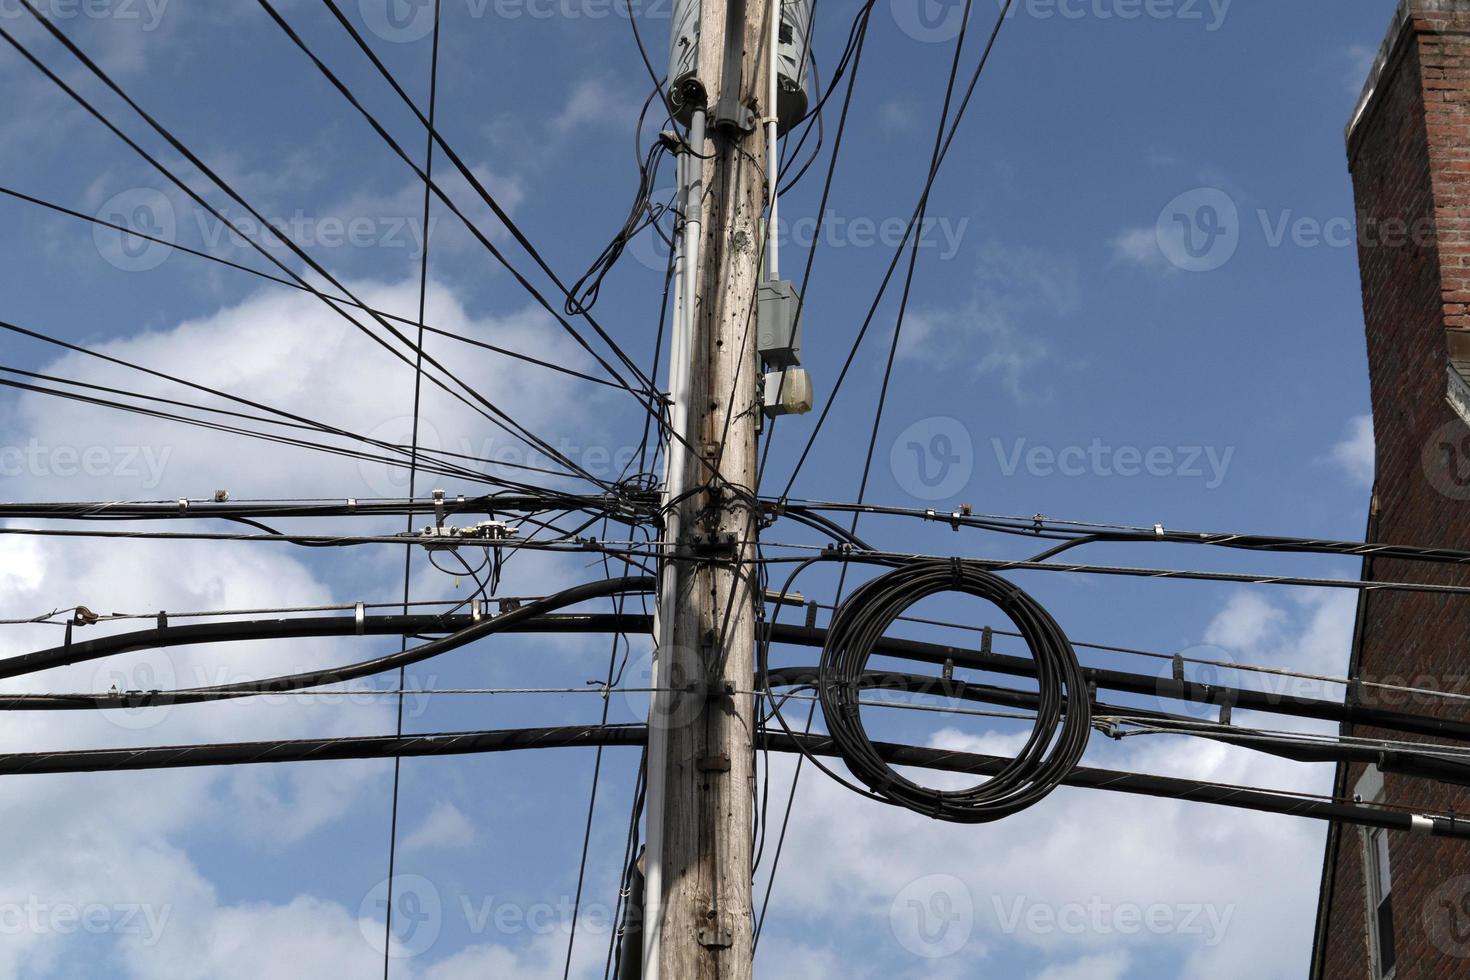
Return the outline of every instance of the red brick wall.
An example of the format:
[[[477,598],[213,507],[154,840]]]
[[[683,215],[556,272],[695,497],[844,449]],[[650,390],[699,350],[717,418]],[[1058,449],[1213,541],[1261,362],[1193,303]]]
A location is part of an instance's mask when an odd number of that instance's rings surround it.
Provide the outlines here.
[[[1385,64],[1377,89],[1347,140],[1360,226],[1359,250],[1377,454],[1377,538],[1384,541],[1470,549],[1470,481],[1470,432],[1446,400],[1448,359],[1470,336],[1470,0],[1408,0],[1410,20]],[[1396,833],[1390,841],[1398,980],[1470,977],[1470,844]],[[1369,594],[1364,606],[1358,676],[1363,679],[1470,693],[1470,598],[1382,592]],[[1318,950],[1321,977],[1368,978],[1367,911],[1359,830],[1339,827],[1327,870],[1330,901]],[[1384,780],[1386,801],[1423,811],[1470,813],[1470,791],[1390,774]],[[1450,566],[1379,561],[1368,572],[1374,579],[1470,584],[1470,572]],[[1470,720],[1468,704],[1364,689],[1365,703]],[[1364,767],[1348,766],[1340,785],[1351,794]],[[1358,728],[1351,735],[1405,739],[1403,734]]]

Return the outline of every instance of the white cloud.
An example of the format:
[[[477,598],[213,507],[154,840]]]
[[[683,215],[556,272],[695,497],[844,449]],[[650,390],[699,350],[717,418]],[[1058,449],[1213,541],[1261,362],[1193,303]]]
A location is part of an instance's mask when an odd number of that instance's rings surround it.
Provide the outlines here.
[[[858,938],[829,976],[872,969],[886,976],[1019,975],[1013,961],[1044,961],[1025,975],[1055,980],[1141,975],[1140,960],[1158,964],[1148,975],[1206,978],[1295,978],[1303,973],[1310,940],[1325,828],[1320,822],[1148,797],[1064,788],[1023,814],[979,828],[941,824],[906,811],[860,802],[828,780],[802,778],[772,907],[770,937],[798,937],[840,927]],[[1322,592],[1273,602],[1234,598],[1204,631],[1209,642],[1231,643],[1234,660],[1305,670],[1341,672],[1347,659],[1352,620],[1352,597]],[[1095,739],[1083,764],[1203,780],[1324,792],[1331,781],[1331,767],[1302,765],[1229,746],[1176,736],[1147,736],[1116,743]],[[889,907],[911,884],[931,875],[958,876],[973,898],[974,928],[961,952],[939,960],[925,960],[906,951],[889,927]],[[965,735],[956,724],[931,742],[968,751],[1013,752],[1012,741],[989,732]],[[1160,933],[1130,925],[1130,909],[1158,909],[1173,925]],[[792,764],[777,760],[771,783],[785,792]],[[1084,916],[1085,930],[1048,927],[1070,914]],[[1237,713],[1237,724],[1258,724],[1267,717]],[[882,855],[882,860],[852,861],[853,854]],[[1288,727],[1280,717],[1269,716],[1271,726]],[[1248,683],[1232,674],[1226,683]]]
[[[350,909],[305,893],[276,903],[221,899],[185,847],[198,835],[216,851],[277,860],[281,851],[360,811],[365,793],[381,800],[383,762],[348,763],[105,775],[7,777],[4,811],[11,831],[0,845],[0,909],[142,906],[162,931],[155,935],[145,916],[89,945],[120,975],[156,978],[286,978],[304,974],[369,975],[382,964]],[[84,604],[102,613],[314,605],[379,597],[402,573],[402,563],[363,552],[313,568],[314,552],[212,542],[101,542],[0,535],[0,619]],[[25,472],[6,478],[7,495],[20,499],[109,499],[193,495],[228,486],[237,496],[370,496],[376,484],[401,493],[390,473],[361,470],[354,462],[31,396],[10,405],[2,421],[9,442],[37,447]],[[271,291],[185,324],[96,344],[94,348],[363,432],[408,413],[412,372],[306,295]],[[392,703],[382,698],[281,697],[136,711],[3,712],[0,731],[9,751],[370,734],[392,729]],[[144,652],[64,667],[4,682],[10,691],[169,689],[287,673],[364,659],[364,640],[238,642]],[[532,428],[605,431],[600,397],[487,356],[455,358],[455,370],[477,389],[514,403]],[[431,318],[444,327],[572,365],[582,360],[543,318],[529,312],[497,318],[471,316],[451,291],[435,284],[430,293]],[[8,934],[0,945],[0,977],[45,975],[87,956],[65,932],[43,928]],[[152,449],[166,463],[156,484],[113,465],[93,475],[59,472],[56,448]],[[487,423],[443,394],[427,394],[423,413],[447,448],[481,447]],[[191,398],[176,387],[69,353],[42,369],[82,381]],[[483,948],[486,959],[561,975],[555,940],[523,949]],[[0,658],[60,643],[60,629],[37,625],[7,628],[0,636]],[[368,303],[401,310],[416,302],[416,284],[357,283]],[[520,561],[521,583],[533,591],[553,576],[553,566]],[[455,978],[473,973],[430,969],[434,954],[398,975]],[[134,620],[79,629],[78,639],[151,625]],[[464,838],[451,815],[435,817],[444,836]],[[448,587],[432,577],[421,586],[426,595]],[[588,943],[586,971],[598,953]]]
[[[1125,951],[1084,957],[1073,962],[1048,967],[1036,976],[1036,980],[1122,980],[1131,961]]]
[[[272,288],[237,305],[171,328],[92,345],[92,349],[385,442],[407,444],[413,398],[413,368],[367,335],[379,336],[400,353],[405,348],[364,315],[365,335],[310,294]],[[17,400],[5,424],[26,451],[23,484],[36,500],[201,497],[226,488],[235,498],[301,495],[339,497],[400,495],[406,485],[406,467],[347,459],[27,393]],[[574,435],[578,446],[605,445],[608,428],[595,417],[606,397],[562,376],[430,334],[424,347],[472,388],[551,441]],[[447,381],[458,397],[428,381],[424,382],[419,443],[428,448],[527,465],[548,465],[527,444],[492,424],[474,398]],[[570,366],[585,367],[589,362],[546,314],[531,308],[503,317],[473,317],[447,288],[433,283],[428,298],[428,321],[439,328]],[[77,354],[67,354],[48,365],[46,374],[260,415],[259,410]],[[390,312],[417,310],[416,284],[359,283],[350,286],[367,304]],[[216,420],[329,444],[359,446],[337,437],[213,415]],[[478,485],[442,477],[454,490],[475,491]],[[505,466],[497,476],[524,480],[525,471]],[[587,410],[567,413],[568,404]]]
[[[899,355],[944,371],[964,364],[974,375],[995,376],[1014,399],[1023,402],[1049,397],[1049,389],[1033,390],[1031,374],[1049,358],[1052,347],[1038,321],[1056,323],[1075,312],[1081,300],[1080,274],[1072,260],[1037,249],[1006,247],[991,243],[981,249],[969,301],[954,309],[915,309],[906,319]],[[954,357],[956,349],[979,351],[973,361]]]
[[[450,849],[468,847],[477,841],[476,827],[456,806],[446,801],[438,802],[420,825],[403,839],[402,846],[407,851],[431,849]]]
[[[1259,649],[1267,639],[1276,637],[1289,620],[1287,610],[1273,604],[1256,592],[1241,591],[1234,594],[1227,602],[1226,606],[1211,622],[1205,632],[1206,642],[1235,650]]]
[[[1331,448],[1329,459],[1340,467],[1355,481],[1364,486],[1372,486],[1376,465],[1376,453],[1372,415],[1362,415],[1350,420],[1345,437]]]
[[[1378,49],[1367,45],[1355,44],[1347,47],[1343,52],[1343,56],[1349,66],[1345,74],[1344,84],[1347,91],[1355,97],[1361,93],[1377,57]]]
[[[1126,229],[1113,239],[1110,244],[1116,261],[1158,271],[1178,270],[1169,263],[1158,245],[1156,230],[1150,227]]]
[[[620,129],[632,126],[638,111],[638,106],[626,91],[605,78],[585,78],[574,84],[561,110],[551,121],[551,129],[558,134],[567,134],[588,126]]]
[[[888,135],[897,135],[912,131],[917,120],[918,106],[911,100],[896,98],[886,98],[877,107],[877,119],[880,129]]]

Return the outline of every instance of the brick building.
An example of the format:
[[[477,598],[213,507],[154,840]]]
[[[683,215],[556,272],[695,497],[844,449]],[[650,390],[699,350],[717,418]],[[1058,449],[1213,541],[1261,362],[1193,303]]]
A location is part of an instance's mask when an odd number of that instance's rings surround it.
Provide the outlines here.
[[[1401,0],[1348,130],[1347,152],[1358,212],[1360,263],[1377,455],[1369,540],[1470,549],[1470,301],[1470,0]],[[1327,839],[1311,973],[1320,980],[1470,978],[1470,848],[1458,841],[1332,825]],[[1470,602],[1443,594],[1365,593],[1359,604],[1349,677],[1470,693]],[[1338,766],[1335,791],[1373,802],[1470,815],[1470,791],[1357,764]],[[1470,575],[1462,567],[1368,560],[1364,578],[1470,584]],[[1363,687],[1362,701],[1419,713],[1470,719],[1470,704],[1416,695],[1389,695]],[[1402,734],[1348,726],[1344,734],[1405,738]]]

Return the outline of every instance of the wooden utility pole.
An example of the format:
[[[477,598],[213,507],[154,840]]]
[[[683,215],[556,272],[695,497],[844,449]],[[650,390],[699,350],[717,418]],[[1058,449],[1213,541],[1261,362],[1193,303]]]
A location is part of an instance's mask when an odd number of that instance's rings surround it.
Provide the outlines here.
[[[706,105],[691,127],[691,151],[682,159],[696,193],[685,204],[687,218],[700,220],[686,245],[685,340],[672,348],[688,367],[686,404],[672,414],[684,421],[690,448],[681,454],[683,499],[674,501],[677,559],[660,600],[662,642],[654,678],[679,693],[654,696],[663,706],[650,716],[649,788],[648,881],[644,927],[644,976],[666,980],[743,980],[752,976],[753,678],[758,579],[754,563],[759,513],[754,502],[760,403],[756,318],[764,232],[766,129],[760,121],[776,111],[768,102],[768,19],[780,7],[768,0],[701,0],[698,61]]]

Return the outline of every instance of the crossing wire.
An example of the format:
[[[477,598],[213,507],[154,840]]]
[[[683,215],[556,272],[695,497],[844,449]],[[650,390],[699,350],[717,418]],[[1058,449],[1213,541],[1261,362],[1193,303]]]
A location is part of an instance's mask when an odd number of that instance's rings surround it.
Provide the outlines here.
[[[425,183],[422,211],[422,231],[419,276],[417,349],[413,398],[408,492],[411,499],[416,495],[416,488],[425,329],[432,199],[429,186],[434,166],[434,142],[429,138],[425,152]],[[402,763],[401,755],[393,760],[383,953],[383,978],[389,980],[392,944],[393,896]],[[437,111],[437,106],[442,0],[434,0],[429,83],[429,118],[431,127]],[[398,671],[398,694],[396,698],[395,736],[403,737],[404,703],[402,691],[406,684],[406,664],[400,664]],[[409,607],[413,549],[404,549],[402,611],[407,615]],[[406,518],[405,534],[413,532],[414,514]],[[405,634],[401,642],[400,655],[408,652],[408,638]]]
[[[19,0],[26,11],[99,80],[123,101],[176,151],[286,245],[294,255],[335,288],[366,309],[357,296],[290,238],[287,234],[253,207],[226,181],[125,92],[111,76],[27,0]],[[0,36],[49,80],[215,218],[250,244],[255,250],[304,286],[310,284],[241,230],[162,163],[131,138],[2,26]],[[605,485],[519,423],[433,357],[425,354],[423,358],[463,390],[456,390],[438,376],[428,376],[440,388],[512,436],[526,442],[590,482],[606,489]],[[413,363],[403,352],[339,308],[313,286],[310,290],[354,327],[410,367]],[[384,318],[374,315],[373,319],[398,341],[411,347],[411,340]]]

